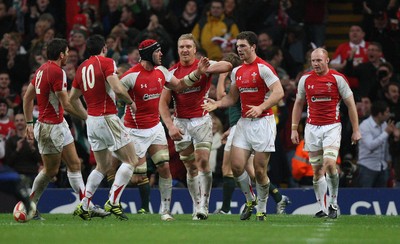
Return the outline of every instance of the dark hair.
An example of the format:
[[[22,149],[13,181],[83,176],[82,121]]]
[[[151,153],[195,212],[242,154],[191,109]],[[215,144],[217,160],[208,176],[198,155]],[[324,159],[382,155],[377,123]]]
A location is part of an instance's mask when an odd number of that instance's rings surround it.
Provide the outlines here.
[[[243,31],[238,34],[236,38],[238,40],[247,40],[250,45],[250,46],[257,45],[258,40],[257,36],[254,32],[250,31]]]
[[[87,39],[86,44],[86,51],[89,56],[96,55],[100,54],[105,45],[105,40],[103,36],[97,34],[92,36],[91,36]]]
[[[265,53],[265,59],[269,61],[273,59],[275,56],[279,54],[279,51],[281,51],[280,47],[276,46],[272,46],[268,47]]]
[[[388,93],[389,92],[389,88],[390,86],[394,86],[398,87],[399,91],[400,89],[400,87],[398,83],[394,82],[391,82],[387,84],[384,88],[384,93]]]
[[[47,45],[47,58],[50,60],[58,60],[60,55],[60,53],[65,53],[67,49],[68,45],[68,43],[65,39],[57,38],[52,39]]]
[[[388,105],[385,101],[379,100],[378,100],[374,102],[371,107],[371,114],[372,116],[376,116],[380,113],[384,113],[388,107]]]

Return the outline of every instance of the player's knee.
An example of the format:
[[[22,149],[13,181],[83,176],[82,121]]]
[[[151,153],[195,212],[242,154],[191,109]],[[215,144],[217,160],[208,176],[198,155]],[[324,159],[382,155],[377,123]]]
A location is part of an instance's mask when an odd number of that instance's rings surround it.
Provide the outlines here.
[[[309,161],[311,165],[322,165],[323,163],[323,155],[319,155],[315,156],[309,157]]]
[[[211,149],[211,143],[209,142],[201,142],[194,145],[195,150],[205,150],[210,151]]]
[[[193,161],[195,158],[195,157],[194,153],[192,153],[188,155],[181,155],[180,153],[180,160],[184,162],[184,163],[187,162]]]
[[[162,149],[154,154],[151,158],[154,163],[157,167],[159,167],[163,165],[170,160],[169,153],[168,149]]]
[[[338,156],[338,150],[333,148],[328,148],[324,150],[323,157],[325,159],[329,159],[326,161],[333,161],[335,164]]]
[[[134,173],[134,174],[141,175],[146,174],[147,172],[147,164],[145,161],[143,164],[139,165],[136,168],[135,166]]]

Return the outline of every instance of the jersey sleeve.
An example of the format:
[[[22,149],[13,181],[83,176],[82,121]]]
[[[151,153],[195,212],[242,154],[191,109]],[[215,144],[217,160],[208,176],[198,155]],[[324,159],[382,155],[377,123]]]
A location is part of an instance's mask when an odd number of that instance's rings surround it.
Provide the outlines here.
[[[301,77],[298,84],[297,93],[296,97],[300,99],[305,99],[305,94],[306,96],[305,89],[305,82],[306,78],[310,75],[306,75]]]
[[[169,83],[171,80],[173,76],[174,75],[163,66],[158,66],[157,69],[159,69],[163,74],[165,78],[166,83]]]
[[[117,75],[117,68],[116,64],[114,60],[110,58],[106,58],[103,65],[103,70],[105,77],[107,77],[113,75]]]
[[[125,86],[124,87],[128,89],[128,90],[133,88],[135,86],[136,80],[139,74],[139,72],[132,72],[134,73],[130,73],[124,76],[120,79],[121,83]]]
[[[54,92],[65,91],[67,91],[67,81],[66,72],[64,70],[60,69],[60,71],[55,74],[55,79],[53,84],[53,88]]]
[[[279,81],[279,79],[275,73],[268,67],[266,65],[260,64],[259,67],[260,76],[264,81],[267,86],[268,87],[269,87],[274,83],[277,81]]]
[[[236,85],[236,74],[240,66],[236,67],[232,70],[231,75],[231,85]]]
[[[337,85],[340,96],[344,99],[348,98],[353,95],[353,93],[351,89],[348,84],[347,80],[342,76],[338,75],[334,75],[335,78],[337,82]]]

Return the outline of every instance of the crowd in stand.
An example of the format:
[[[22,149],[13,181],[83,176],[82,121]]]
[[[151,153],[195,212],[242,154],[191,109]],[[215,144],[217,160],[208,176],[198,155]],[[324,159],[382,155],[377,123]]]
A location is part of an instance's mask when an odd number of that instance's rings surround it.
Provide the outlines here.
[[[227,54],[235,51],[235,37],[240,31],[251,30],[258,34],[257,54],[275,68],[285,91],[285,98],[274,108],[278,129],[276,152],[271,156],[269,175],[272,183],[282,187],[297,187],[311,184],[312,171],[301,145],[293,145],[290,139],[291,127],[291,113],[295,98],[298,79],[305,72],[310,70],[310,51],[317,47],[323,47],[326,41],[325,28],[329,12],[327,0],[128,0],[0,0],[0,163],[8,165],[33,180],[41,166],[37,143],[24,137],[26,123],[23,115],[22,100],[34,71],[46,61],[46,44],[55,37],[66,38],[69,43],[69,59],[64,68],[70,89],[77,67],[88,57],[85,53],[85,42],[89,35],[100,34],[105,37],[108,49],[107,56],[115,61],[121,74],[139,62],[138,44],[142,41],[150,38],[159,41],[163,52],[162,65],[169,68],[177,62],[177,40],[183,33],[192,33],[199,43],[198,55],[217,61],[222,60]],[[354,12],[365,15],[362,22],[349,28],[349,41],[338,46],[331,58],[330,67],[345,74],[354,93],[360,121],[372,120],[379,135],[370,136],[366,134],[362,137],[374,140],[379,136],[381,143],[372,145],[370,141],[361,141],[359,145],[352,145],[350,139],[352,131],[346,111],[341,111],[343,125],[340,164],[343,186],[382,186],[393,187],[400,184],[400,103],[399,99],[400,79],[400,25],[400,0],[375,1],[354,1]],[[228,113],[224,109],[213,112],[214,140],[210,161],[213,172],[214,186],[220,186],[222,179],[221,169],[223,149],[220,138],[229,127]],[[87,142],[85,123],[67,115],[67,120],[75,138],[76,147],[83,166],[83,174],[85,179],[96,163]],[[171,158],[170,167],[175,186],[185,186],[186,170],[174,149],[172,141],[168,141]],[[367,183],[359,184],[357,175],[365,172],[380,174],[383,184]],[[61,170],[54,184],[59,187],[68,187],[65,170]],[[218,77],[216,74],[208,96],[216,100],[216,88]],[[366,158],[378,157],[374,162],[364,163]],[[380,155],[371,155],[372,151],[382,151]],[[39,114],[34,108],[34,118]],[[303,118],[307,115],[304,109]]]

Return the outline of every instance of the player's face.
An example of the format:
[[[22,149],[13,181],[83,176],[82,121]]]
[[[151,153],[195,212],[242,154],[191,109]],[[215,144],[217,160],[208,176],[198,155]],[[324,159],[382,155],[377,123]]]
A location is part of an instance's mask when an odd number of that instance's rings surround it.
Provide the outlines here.
[[[255,47],[250,45],[247,40],[238,39],[236,44],[237,50],[239,56],[242,61],[247,62],[252,58],[252,55],[255,51]]]
[[[311,52],[311,63],[312,67],[317,74],[319,75],[323,75],[327,73],[328,69],[329,58],[323,52],[319,50],[318,50]]]
[[[179,57],[181,62],[186,63],[190,63],[194,61],[195,59],[196,48],[195,43],[191,40],[188,39],[178,40],[178,51]]]
[[[161,48],[158,49],[153,52],[153,61],[155,64],[156,65],[161,65],[162,55]]]
[[[65,50],[63,57],[62,55],[61,64],[61,66],[65,66],[67,62],[68,58],[68,54],[69,50],[67,46],[66,52]]]

